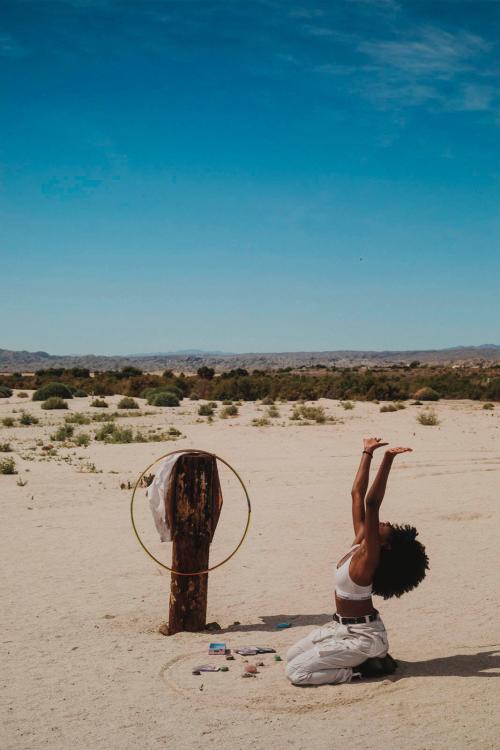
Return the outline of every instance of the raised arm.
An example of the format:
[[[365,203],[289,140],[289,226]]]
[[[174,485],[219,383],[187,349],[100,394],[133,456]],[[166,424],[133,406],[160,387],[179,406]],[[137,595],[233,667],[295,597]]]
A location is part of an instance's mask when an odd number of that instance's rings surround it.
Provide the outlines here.
[[[374,450],[379,447],[387,445],[385,442],[381,442],[381,438],[367,438],[363,440],[363,450],[359,467],[351,490],[352,504],[352,512],[354,532],[357,541],[359,535],[362,539],[364,529],[365,513],[365,507],[364,502],[368,485],[370,466]]]
[[[378,561],[380,550],[379,509],[384,498],[387,482],[394,458],[400,453],[411,452],[412,448],[396,447],[386,451],[376,476],[366,496],[365,534],[364,535],[368,560],[373,563],[375,568]]]

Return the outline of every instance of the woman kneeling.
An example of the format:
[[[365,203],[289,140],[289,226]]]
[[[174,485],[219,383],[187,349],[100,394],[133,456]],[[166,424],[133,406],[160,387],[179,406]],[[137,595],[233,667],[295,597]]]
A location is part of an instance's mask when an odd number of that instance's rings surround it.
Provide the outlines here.
[[[395,663],[388,654],[388,639],[382,619],[373,605],[372,594],[381,595],[385,599],[400,595],[415,588],[425,577],[428,561],[424,546],[416,539],[418,531],[409,525],[401,526],[379,521],[379,511],[385,492],[387,481],[394,459],[399,453],[411,452],[410,448],[396,447],[386,451],[375,479],[367,494],[370,465],[374,450],[385,445],[380,438],[365,439],[361,461],[352,489],[352,509],[355,538],[350,551],[337,563],[335,592],[336,610],[333,620],[296,643],[288,652],[286,673],[289,680],[296,685],[316,685],[350,682],[353,676],[374,676],[394,671]]]

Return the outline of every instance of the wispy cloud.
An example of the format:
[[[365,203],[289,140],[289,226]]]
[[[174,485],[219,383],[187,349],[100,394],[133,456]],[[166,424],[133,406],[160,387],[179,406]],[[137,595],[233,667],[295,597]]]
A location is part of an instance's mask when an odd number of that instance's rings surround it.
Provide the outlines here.
[[[368,94],[372,100],[387,105],[399,102],[399,106],[415,106],[430,102],[444,109],[459,111],[486,110],[494,106],[494,88],[480,80],[484,75],[484,57],[491,49],[491,43],[478,35],[462,30],[453,32],[434,27],[424,27],[405,39],[361,41],[356,48],[367,58],[376,85],[370,87]]]
[[[390,24],[386,30],[379,28],[369,38],[357,31],[350,33],[333,28],[331,22],[322,24],[318,21],[313,25],[309,23],[303,24],[303,33],[331,40],[332,46],[324,52],[324,61],[308,65],[311,72],[334,78],[337,91],[351,94],[371,102],[374,106],[399,109],[425,105],[452,111],[484,111],[498,107],[498,87],[494,83],[497,73],[490,64],[494,53],[494,42],[465,29],[451,30],[429,25],[415,28],[407,24],[396,31]]]
[[[0,34],[0,57],[10,57],[15,58],[24,56],[27,52],[13,37],[8,34]]]
[[[480,37],[465,31],[453,33],[436,28],[429,27],[421,30],[416,36],[404,39],[390,40],[362,41],[358,46],[359,51],[366,55],[379,65],[396,69],[402,72],[417,75],[433,75],[448,78],[471,68],[471,61],[479,54],[489,49],[490,44]]]
[[[455,109],[466,111],[484,111],[492,109],[494,106],[495,98],[498,92],[493,86],[489,86],[473,84],[468,84],[463,87],[461,94],[456,102]]]

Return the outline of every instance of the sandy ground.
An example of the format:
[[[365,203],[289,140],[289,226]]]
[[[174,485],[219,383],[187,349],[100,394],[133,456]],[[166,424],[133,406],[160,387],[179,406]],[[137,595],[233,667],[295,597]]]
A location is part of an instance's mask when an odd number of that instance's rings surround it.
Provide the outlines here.
[[[402,750],[490,749],[497,746],[500,685],[500,630],[498,617],[500,405],[490,412],[473,402],[440,402],[435,408],[442,424],[426,428],[415,421],[419,406],[381,415],[376,404],[359,404],[345,412],[338,402],[322,400],[328,414],[343,422],[303,426],[288,420],[292,405],[278,405],[282,416],[265,428],[250,425],[253,418],[265,415],[265,407],[245,403],[235,419],[196,422],[198,403],[189,402],[177,409],[159,409],[151,416],[119,420],[136,428],[177,426],[185,436],[174,442],[116,445],[92,442],[88,448],[58,448],[58,455],[46,458],[36,440],[47,442],[65,412],[46,412],[15,397],[0,402],[0,417],[18,416],[21,404],[42,421],[34,427],[0,427],[0,442],[11,441],[17,465],[18,476],[0,476],[2,511],[2,670],[0,675],[3,722],[1,746],[4,750],[75,749],[232,748],[395,748]],[[230,672],[192,676],[192,666],[222,657],[206,657],[210,634],[179,634],[168,639],[157,632],[167,613],[169,578],[143,553],[132,533],[129,517],[130,491],[119,489],[158,456],[177,447],[199,447],[226,457],[246,480],[254,508],[250,532],[239,554],[209,577],[208,621],[220,622],[223,632],[216,637],[233,649],[249,644],[268,645],[284,656],[289,645],[330,618],[333,610],[333,566],[351,544],[350,489],[364,436],[374,434],[414,448],[414,453],[396,461],[381,515],[382,519],[416,524],[430,557],[431,570],[420,588],[399,600],[377,601],[389,633],[391,654],[401,663],[398,672],[389,679],[315,688],[294,688],[284,677],[284,665],[267,655],[256,679],[241,679],[241,657],[227,663]],[[210,554],[214,564],[237,542],[245,521],[244,496],[224,472],[225,506]],[[147,543],[167,561],[169,550],[157,542],[142,490],[138,500],[139,525]],[[70,410],[93,412],[86,399],[73,399]],[[289,630],[275,629],[282,620],[293,624]],[[76,429],[91,434],[99,424]]]

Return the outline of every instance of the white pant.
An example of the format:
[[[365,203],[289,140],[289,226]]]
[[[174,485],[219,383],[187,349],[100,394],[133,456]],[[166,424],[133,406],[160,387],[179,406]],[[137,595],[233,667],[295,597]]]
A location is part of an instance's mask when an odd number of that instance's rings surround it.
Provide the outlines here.
[[[294,685],[306,685],[337,684],[351,681],[354,667],[358,666],[369,658],[386,656],[388,649],[387,634],[383,623],[380,617],[372,622],[353,625],[343,625],[333,620],[324,626],[313,631],[290,648],[287,654],[286,676]]]

